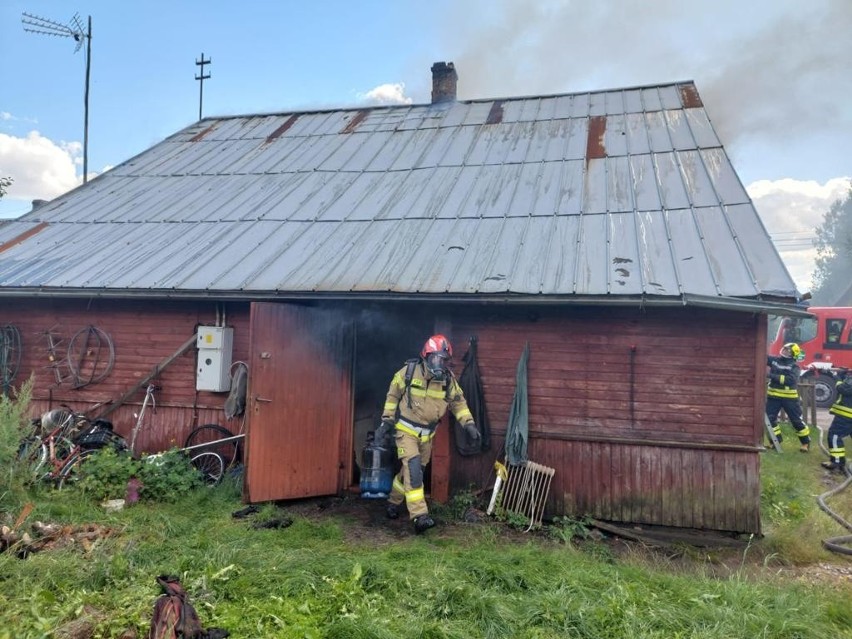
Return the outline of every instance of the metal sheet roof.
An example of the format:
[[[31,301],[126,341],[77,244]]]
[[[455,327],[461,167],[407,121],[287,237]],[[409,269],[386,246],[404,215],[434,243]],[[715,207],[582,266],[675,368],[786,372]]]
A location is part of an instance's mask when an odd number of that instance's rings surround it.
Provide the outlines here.
[[[73,191],[20,218],[0,224],[0,295],[26,291],[40,293],[258,296],[375,294],[537,297],[566,301],[574,297],[653,299],[795,299],[798,293],[715,133],[692,82],[589,93],[366,109],[207,118],[185,129]]]

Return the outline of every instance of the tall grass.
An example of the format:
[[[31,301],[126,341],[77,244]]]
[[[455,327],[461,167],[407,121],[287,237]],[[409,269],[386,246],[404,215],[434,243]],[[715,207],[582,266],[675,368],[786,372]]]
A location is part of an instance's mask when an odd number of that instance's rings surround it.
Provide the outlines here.
[[[0,553],[0,639],[51,637],[66,622],[88,614],[99,638],[116,638],[129,629],[144,637],[158,590],[154,577],[161,573],[179,574],[205,626],[225,627],[236,637],[265,639],[279,637],[350,639],[607,638],[817,638],[850,636],[852,585],[839,583],[814,585],[757,571],[777,552],[779,563],[797,563],[785,555],[784,535],[826,517],[809,505],[809,494],[822,480],[814,458],[788,453],[764,457],[767,507],[775,513],[768,522],[767,538],[727,558],[736,566],[755,565],[718,579],[700,563],[686,570],[685,559],[652,562],[632,555],[600,551],[603,542],[567,544],[507,531],[498,524],[445,524],[423,536],[350,535],[352,508],[380,508],[381,504],[357,502],[343,514],[305,515],[294,506],[284,507],[294,524],[284,529],[253,529],[249,520],[234,519],[230,514],[241,507],[239,487],[233,482],[197,491],[175,503],[141,503],[110,515],[81,495],[33,488],[25,497],[36,504],[31,518],[64,523],[99,523],[113,532],[90,547],[76,545],[37,553],[21,560],[12,553]],[[807,536],[817,561],[825,560],[813,531]],[[268,505],[256,518],[271,516],[275,509]]]
[[[30,379],[24,383],[18,391],[9,396],[0,393],[0,512],[10,510],[20,506],[26,497],[25,485],[26,473],[21,471],[18,455],[19,444],[22,438],[28,432],[29,416],[29,406],[33,381]]]

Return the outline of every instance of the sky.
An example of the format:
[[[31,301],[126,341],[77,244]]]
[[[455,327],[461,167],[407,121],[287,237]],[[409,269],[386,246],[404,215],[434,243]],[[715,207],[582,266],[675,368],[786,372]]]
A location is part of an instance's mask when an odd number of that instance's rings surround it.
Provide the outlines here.
[[[92,18],[89,99],[88,173],[91,177],[127,160],[198,120],[200,58],[212,61],[204,67],[203,116],[213,116],[430,101],[432,63],[451,60],[457,68],[459,100],[577,92],[694,80],[718,135],[801,293],[812,289],[815,231],[832,203],[848,194],[852,168],[852,1],[848,0],[582,0],[347,0],[245,0],[240,3],[221,0],[0,0],[0,176],[15,180],[0,204],[0,219],[28,213],[33,199],[52,199],[82,183],[86,50],[72,38],[25,32],[23,13],[68,25],[77,13],[84,28]]]

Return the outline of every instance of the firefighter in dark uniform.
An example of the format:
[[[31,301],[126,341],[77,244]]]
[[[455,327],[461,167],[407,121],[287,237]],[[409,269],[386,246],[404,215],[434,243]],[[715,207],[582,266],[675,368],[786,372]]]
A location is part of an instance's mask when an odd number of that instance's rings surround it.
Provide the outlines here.
[[[390,432],[394,433],[397,456],[401,463],[401,469],[394,478],[386,512],[388,518],[397,519],[404,499],[416,533],[422,533],[435,525],[426,505],[423,477],[425,468],[431,459],[432,442],[439,422],[449,407],[458,422],[472,439],[478,439],[480,435],[459,385],[447,364],[452,355],[452,348],[448,339],[440,334],[429,338],[422,349],[419,360],[411,360],[393,376],[383,409],[381,425],[375,433],[376,441],[382,441]]]
[[[802,408],[798,393],[798,384],[800,373],[800,367],[796,363],[805,357],[797,343],[786,343],[782,347],[778,356],[767,356],[767,364],[769,368],[766,408],[766,413],[776,437],[780,443],[782,439],[781,429],[778,423],[778,413],[783,408],[796,431],[799,438],[801,452],[808,452],[810,443],[809,430],[802,417]]]
[[[838,393],[837,399],[828,411],[834,416],[827,435],[830,457],[830,461],[822,463],[822,466],[831,471],[845,472],[846,468],[845,449],[843,442],[844,437],[852,435],[852,372],[841,368],[836,385]]]

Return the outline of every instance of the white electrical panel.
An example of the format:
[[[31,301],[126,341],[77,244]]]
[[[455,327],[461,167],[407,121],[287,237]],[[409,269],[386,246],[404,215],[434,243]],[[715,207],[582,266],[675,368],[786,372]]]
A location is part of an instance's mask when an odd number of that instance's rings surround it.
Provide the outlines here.
[[[223,327],[199,326],[197,332],[197,341],[198,357],[196,389],[200,391],[225,392],[230,391],[230,369],[232,362],[233,334],[233,328]]]

